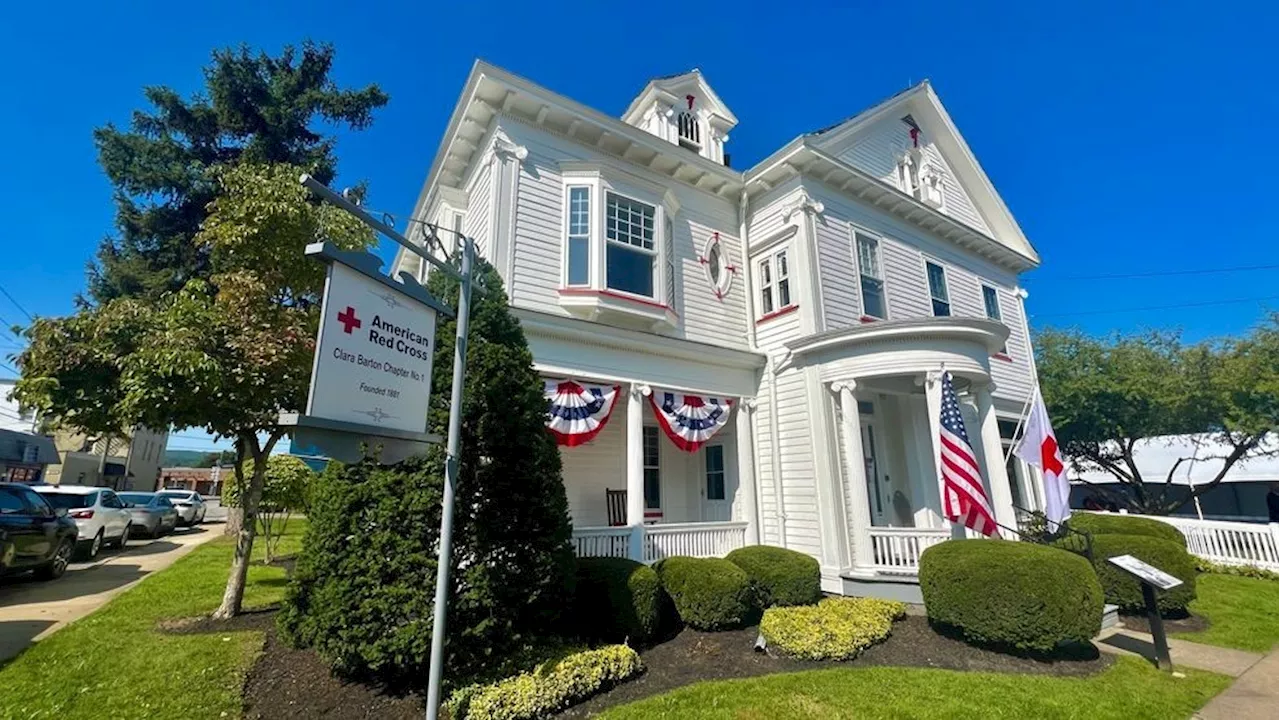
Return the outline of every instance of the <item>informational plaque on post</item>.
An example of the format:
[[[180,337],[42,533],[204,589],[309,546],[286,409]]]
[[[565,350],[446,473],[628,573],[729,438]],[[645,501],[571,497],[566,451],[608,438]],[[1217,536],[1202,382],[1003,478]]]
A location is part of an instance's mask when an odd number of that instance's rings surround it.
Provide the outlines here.
[[[1167,591],[1184,583],[1181,580],[1131,555],[1126,554],[1108,558],[1108,561],[1142,581],[1147,583],[1158,589]]]

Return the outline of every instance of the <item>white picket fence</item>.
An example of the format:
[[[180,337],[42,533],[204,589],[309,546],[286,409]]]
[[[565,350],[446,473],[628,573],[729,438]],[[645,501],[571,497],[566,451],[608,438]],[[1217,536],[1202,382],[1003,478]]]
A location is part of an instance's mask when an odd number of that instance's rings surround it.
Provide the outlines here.
[[[1280,525],[1255,523],[1203,520],[1189,518],[1130,514],[1129,517],[1141,517],[1166,523],[1179,529],[1186,538],[1189,552],[1204,559],[1220,564],[1256,567],[1280,573]],[[1108,515],[1116,513],[1097,513]]]
[[[747,522],[711,522],[655,524],[635,529],[642,534],[641,545],[642,560],[647,563],[674,556],[721,557],[745,545]],[[629,557],[633,531],[630,526],[615,527],[586,527],[574,528],[572,538],[575,553],[580,557]]]

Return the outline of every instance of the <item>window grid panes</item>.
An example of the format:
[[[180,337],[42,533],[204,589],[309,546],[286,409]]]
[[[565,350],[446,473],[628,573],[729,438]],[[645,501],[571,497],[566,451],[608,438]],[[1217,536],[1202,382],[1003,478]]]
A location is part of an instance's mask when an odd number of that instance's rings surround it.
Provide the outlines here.
[[[569,208],[567,228],[568,232],[568,255],[566,283],[570,286],[579,286],[588,285],[590,281],[590,203],[588,187],[572,187],[569,191]]]
[[[647,297],[655,297],[654,217],[655,207],[611,193],[606,194],[606,236],[608,240],[606,251],[606,287]]]
[[[726,496],[725,487],[724,449],[722,445],[710,445],[705,448],[706,496],[708,500],[724,500]]]
[[[985,311],[988,318],[1001,323],[1002,319],[997,291],[992,287],[984,285],[982,288]],[[1007,343],[1001,345],[1000,353],[1007,354]]]
[[[766,315],[774,311],[773,301],[772,282],[769,257],[760,261],[759,265],[761,289],[761,314]]]
[[[789,273],[786,250],[775,253],[774,259],[777,282],[778,303],[780,308],[787,307],[791,304],[789,289]]]
[[[932,304],[933,316],[950,316],[950,304],[944,269],[940,265],[930,262],[926,262],[926,268]]]
[[[861,291],[864,315],[882,319],[886,317],[884,299],[883,278],[879,260],[878,243],[876,238],[857,233],[856,241],[861,282]]]
[[[607,237],[611,240],[647,250],[654,250],[654,207],[608,192],[606,212]]]
[[[645,505],[646,509],[656,510],[661,508],[660,469],[660,447],[659,428],[655,426],[644,426],[643,431],[643,466]]]

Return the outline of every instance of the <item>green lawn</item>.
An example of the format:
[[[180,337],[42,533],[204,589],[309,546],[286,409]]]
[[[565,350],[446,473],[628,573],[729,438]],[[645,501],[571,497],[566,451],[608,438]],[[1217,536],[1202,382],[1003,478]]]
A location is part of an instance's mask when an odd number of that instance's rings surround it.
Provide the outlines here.
[[[1211,625],[1206,631],[1191,633],[1172,633],[1173,637],[1206,644],[1265,653],[1276,645],[1280,620],[1280,583],[1270,580],[1215,574],[1200,574],[1197,579],[1197,599],[1190,604],[1191,611],[1208,619]]]
[[[36,644],[0,669],[0,718],[36,719],[193,717],[212,718],[239,716],[242,677],[261,648],[262,637],[260,631],[176,636],[155,632],[157,620],[208,614],[219,605],[234,547],[230,538],[218,538],[202,545],[165,570],[151,575],[95,612]],[[251,565],[244,607],[273,604],[282,598],[286,579],[282,568]],[[297,552],[306,521],[291,521],[280,553]],[[261,558],[261,543],[255,543],[255,556]]]
[[[1229,677],[1185,669],[1186,678],[1175,678],[1138,659],[1122,657],[1110,669],[1089,678],[1062,678],[887,667],[820,670],[760,678],[702,683],[610,710],[601,716],[606,720],[625,720],[667,718],[686,720],[764,720],[914,718],[1010,718],[1120,720],[1187,718],[1230,683]]]

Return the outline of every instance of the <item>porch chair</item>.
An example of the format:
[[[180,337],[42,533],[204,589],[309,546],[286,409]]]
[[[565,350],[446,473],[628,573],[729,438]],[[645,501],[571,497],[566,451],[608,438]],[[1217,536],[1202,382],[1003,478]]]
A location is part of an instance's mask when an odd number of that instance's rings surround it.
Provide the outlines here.
[[[627,490],[618,490],[606,489],[606,500],[608,520],[608,526],[623,526],[627,524]]]

